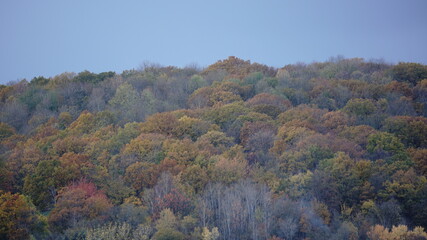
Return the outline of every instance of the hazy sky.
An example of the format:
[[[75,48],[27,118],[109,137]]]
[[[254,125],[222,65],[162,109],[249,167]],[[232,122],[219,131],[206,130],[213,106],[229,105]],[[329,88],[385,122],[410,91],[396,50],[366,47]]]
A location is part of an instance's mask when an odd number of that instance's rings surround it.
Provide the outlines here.
[[[92,72],[115,71],[121,74],[122,70],[137,68],[145,61],[182,67],[196,62],[203,67],[232,55],[248,60],[278,67],[298,62],[326,61],[330,56],[361,57],[366,59],[381,58],[391,63],[402,61],[418,62],[427,64],[427,0],[310,0],[170,0],[67,0],[0,0],[0,83],[26,78],[30,80],[36,76],[50,77],[67,71],[77,73],[87,69]]]

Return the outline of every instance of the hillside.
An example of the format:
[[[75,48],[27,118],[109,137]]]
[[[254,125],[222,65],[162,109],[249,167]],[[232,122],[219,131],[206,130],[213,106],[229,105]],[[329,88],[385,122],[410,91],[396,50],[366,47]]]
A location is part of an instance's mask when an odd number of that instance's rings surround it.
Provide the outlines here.
[[[427,66],[415,63],[391,64],[354,59],[335,58],[325,62],[287,65],[279,69],[229,56],[203,69],[192,67],[183,68],[147,65],[138,70],[129,70],[122,73],[106,72],[97,74],[87,71],[79,73],[65,73],[50,78],[40,77],[0,86],[0,239],[176,239],[394,239],[427,239],[427,174]]]

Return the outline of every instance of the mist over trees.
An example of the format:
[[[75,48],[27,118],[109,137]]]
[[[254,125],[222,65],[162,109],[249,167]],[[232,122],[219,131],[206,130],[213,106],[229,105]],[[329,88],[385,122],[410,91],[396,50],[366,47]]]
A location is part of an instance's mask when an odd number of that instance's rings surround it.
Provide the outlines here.
[[[275,68],[230,56],[205,68],[163,66],[148,64],[138,70],[129,70],[122,73],[106,72],[97,74],[87,71],[79,73],[64,73],[50,78],[40,77],[0,86],[0,239],[270,239],[427,239],[427,96],[427,66],[415,63],[390,64],[359,59],[332,58],[327,62],[301,63]]]

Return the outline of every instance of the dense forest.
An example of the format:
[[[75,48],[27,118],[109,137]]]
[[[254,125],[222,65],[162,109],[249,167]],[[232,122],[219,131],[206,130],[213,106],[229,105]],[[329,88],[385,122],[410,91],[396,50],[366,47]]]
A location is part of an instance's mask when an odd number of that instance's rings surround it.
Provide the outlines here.
[[[42,77],[0,85],[0,239],[201,239],[205,240],[228,239],[287,239],[427,239],[427,87],[427,66],[416,63],[389,63],[337,57],[325,62],[301,63],[275,68],[230,56],[203,69],[193,66],[183,68],[146,64],[137,70],[127,70],[120,74],[113,72],[94,73],[87,71],[79,73],[64,73],[50,78]]]

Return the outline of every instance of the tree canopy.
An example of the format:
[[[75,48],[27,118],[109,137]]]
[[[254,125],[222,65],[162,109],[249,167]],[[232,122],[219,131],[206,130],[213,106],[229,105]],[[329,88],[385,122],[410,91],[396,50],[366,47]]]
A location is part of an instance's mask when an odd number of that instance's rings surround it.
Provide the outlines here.
[[[427,220],[427,66],[416,63],[391,64],[340,58],[325,62],[289,64],[280,69],[230,56],[203,69],[153,65],[119,74],[114,72],[94,73],[87,71],[79,73],[65,73],[49,78],[41,76],[0,87],[0,239],[266,239],[426,239]]]

